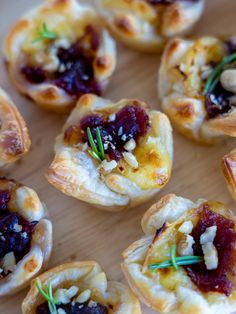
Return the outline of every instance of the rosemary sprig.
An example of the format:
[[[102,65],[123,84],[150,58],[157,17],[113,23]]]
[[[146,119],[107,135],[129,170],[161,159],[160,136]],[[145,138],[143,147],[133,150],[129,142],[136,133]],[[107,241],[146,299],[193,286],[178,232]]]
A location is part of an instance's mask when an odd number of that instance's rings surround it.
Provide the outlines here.
[[[96,137],[97,145],[96,144],[94,139],[90,128],[88,126],[87,130],[87,134],[89,143],[91,147],[91,150],[88,151],[91,156],[101,162],[102,161],[106,159],[104,148],[100,131],[98,127],[96,129]],[[97,146],[98,145],[98,148]]]
[[[171,261],[174,268],[177,270],[179,269],[176,259],[176,254],[177,248],[176,244],[172,244],[170,252]]]
[[[205,95],[209,92],[212,92],[215,88],[218,83],[219,83],[221,74],[225,66],[226,65],[232,62],[236,61],[236,53],[233,54],[224,58],[215,68],[211,74],[208,78],[204,88],[203,95]]]
[[[58,35],[54,32],[49,30],[45,22],[43,22],[42,25],[41,29],[38,29],[37,31],[38,37],[33,40],[33,43],[38,43],[36,42],[42,41],[46,39],[57,39],[58,37]]]
[[[52,287],[51,283],[50,283],[43,288],[42,287],[40,281],[36,281],[35,284],[36,287],[40,293],[48,302],[48,306],[51,314],[57,314],[57,311],[56,304],[60,303],[53,297]]]
[[[179,268],[179,266],[186,266],[200,263],[203,261],[203,257],[199,256],[186,256],[176,257],[176,245],[174,244],[172,244],[170,252],[170,255],[171,259],[158,263],[148,265],[148,268],[153,271],[157,271],[156,270],[165,268],[174,267],[177,271]]]

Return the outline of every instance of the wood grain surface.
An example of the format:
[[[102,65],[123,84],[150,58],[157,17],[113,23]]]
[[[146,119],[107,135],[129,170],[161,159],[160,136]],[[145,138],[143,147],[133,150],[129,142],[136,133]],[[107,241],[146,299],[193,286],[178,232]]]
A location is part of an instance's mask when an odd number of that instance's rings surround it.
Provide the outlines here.
[[[9,171],[1,174],[11,177],[36,190],[47,206],[54,226],[54,248],[49,267],[70,261],[79,260],[96,260],[101,264],[110,279],[125,282],[120,268],[121,252],[131,243],[142,236],[140,221],[142,216],[146,209],[163,195],[171,192],[194,200],[198,198],[215,199],[225,202],[234,210],[236,206],[230,197],[220,168],[221,157],[236,146],[235,140],[213,147],[200,146],[189,141],[175,133],[175,156],[173,174],[168,186],[150,202],[140,207],[124,212],[113,214],[100,211],[90,206],[71,198],[67,197],[49,185],[44,176],[44,172],[52,160],[54,141],[64,122],[66,117],[45,112],[29,101],[19,95],[9,81],[4,66],[4,61],[1,53],[0,72],[0,84],[12,97],[25,119],[29,128],[32,141],[32,148],[29,154]],[[154,108],[159,109],[156,92],[156,81],[159,62],[159,56],[135,53],[119,45],[118,66],[105,96],[116,101],[122,98],[138,98],[147,102]],[[236,0],[208,0],[205,13],[196,30],[194,35],[207,34],[236,34]],[[0,37],[1,43],[11,24],[15,22],[18,17],[28,9],[42,1],[39,0],[0,0]],[[26,290],[14,296],[0,299],[0,314],[19,314],[22,300],[28,291]],[[143,314],[155,313],[143,306]]]

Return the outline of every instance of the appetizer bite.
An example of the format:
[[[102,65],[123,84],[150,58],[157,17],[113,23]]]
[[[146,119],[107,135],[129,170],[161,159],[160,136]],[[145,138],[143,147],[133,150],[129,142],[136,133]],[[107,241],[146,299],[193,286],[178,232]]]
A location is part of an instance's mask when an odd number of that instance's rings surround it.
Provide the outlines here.
[[[230,193],[235,201],[236,201],[236,149],[231,152],[223,157],[222,163],[222,167],[223,173],[225,177],[227,184],[228,190],[229,188]]]
[[[141,51],[156,52],[160,50],[168,39],[175,36],[189,32],[202,15],[204,7],[204,0],[100,0],[98,1],[100,8],[101,14],[112,33],[121,41],[128,46]]]
[[[90,314],[141,314],[139,302],[129,289],[124,285],[118,282],[108,281],[106,275],[95,261],[86,261],[82,262],[75,262],[62,265],[54,268],[41,275],[31,283],[31,288],[22,305],[22,314],[67,314],[73,313]]]
[[[196,40],[173,39],[166,48],[162,61],[159,73],[159,94],[163,109],[169,117],[178,131],[187,137],[200,142],[208,143],[212,143],[226,136],[236,137],[236,115],[235,111],[236,91],[236,70],[235,66],[236,56],[236,37],[226,40],[214,37],[203,37]]]
[[[12,101],[6,93],[0,88],[0,167],[6,166],[11,164],[15,162],[25,154],[29,151],[30,145],[31,144],[27,128],[25,122],[23,118],[18,111],[16,107]]]
[[[171,173],[173,149],[171,126],[168,119],[163,113],[149,109],[146,104],[138,100],[122,100],[117,103],[89,94],[82,97],[71,114],[56,141],[55,150],[55,157],[47,172],[47,179],[54,186],[66,194],[109,211],[118,211],[142,203],[154,195],[168,183]]]
[[[187,199],[170,194],[164,197],[144,214],[142,221],[142,226],[145,236],[133,244],[123,252],[124,263],[123,261],[122,268],[132,290],[146,305],[161,313],[184,314],[195,313],[208,314],[229,314],[235,312],[236,306],[236,281],[235,277],[236,257],[236,231],[235,218],[227,207],[220,202],[199,200],[195,203]]]
[[[0,296],[12,294],[22,289],[29,284],[30,280],[45,268],[50,257],[52,246],[52,226],[50,221],[45,218],[46,214],[45,205],[41,203],[37,195],[33,190],[14,181],[1,178],[0,181]]]
[[[103,26],[100,19],[96,13],[92,8],[82,5],[75,0],[55,0],[45,1],[42,5],[32,10],[17,22],[7,36],[4,47],[4,51],[8,70],[11,80],[19,91],[23,94],[31,98],[37,104],[47,109],[59,112],[67,111],[73,107],[78,99],[84,94],[89,93],[100,95],[107,85],[114,70],[116,63],[116,50],[115,43]]]

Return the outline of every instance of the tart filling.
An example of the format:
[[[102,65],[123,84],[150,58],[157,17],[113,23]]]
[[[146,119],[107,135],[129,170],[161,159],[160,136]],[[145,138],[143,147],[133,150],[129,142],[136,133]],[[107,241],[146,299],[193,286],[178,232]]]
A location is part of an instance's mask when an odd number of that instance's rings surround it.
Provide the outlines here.
[[[122,153],[129,150],[124,147],[128,148],[127,144],[132,142],[134,149],[138,142],[146,135],[150,128],[150,120],[147,114],[143,108],[136,106],[128,105],[116,113],[109,115],[111,116],[97,115],[90,115],[83,118],[79,123],[80,135],[83,143],[87,143],[91,147],[91,143],[89,142],[87,129],[89,128],[93,137],[96,137],[96,130],[99,129],[99,131],[103,145],[105,155],[107,155],[110,160],[120,161],[122,158]],[[73,126],[65,131],[65,140],[67,142],[68,136],[77,137],[74,133],[74,135],[71,134],[71,128],[76,130],[77,126]],[[98,144],[96,138],[94,143]],[[77,143],[71,143],[76,145]]]
[[[63,289],[61,288],[56,290],[53,296],[50,297],[51,302],[46,302],[42,304],[37,306],[36,310],[36,314],[52,314],[52,309],[56,310],[58,314],[108,314],[109,311],[107,306],[95,301],[91,297],[92,292],[89,288],[83,291],[76,286],[72,286],[67,289]],[[47,286],[46,291],[49,290]],[[42,291],[44,290],[38,288]],[[112,306],[109,307],[112,308]],[[45,286],[44,289],[45,291]]]
[[[216,227],[216,232],[213,243],[217,253],[218,263],[214,270],[208,271],[204,263],[190,267],[187,267],[187,272],[191,279],[201,291],[208,292],[212,291],[222,293],[228,296],[234,291],[236,282],[234,278],[235,274],[235,269],[236,251],[235,247],[236,241],[235,222],[211,211],[207,203],[198,214],[200,214],[199,219],[191,234],[195,242],[193,246],[193,250],[194,254],[203,256],[203,247],[200,242],[201,236],[209,228]]]
[[[16,188],[20,187],[20,185],[12,183],[11,190],[0,190],[0,279],[7,276],[14,271],[18,262],[30,251],[30,247],[33,233],[38,222],[37,221],[29,222],[18,213],[9,210],[9,204],[11,200],[11,195]]]
[[[37,221],[29,222],[16,212],[10,212],[8,208],[8,204],[11,198],[11,192],[7,190],[4,191],[0,190],[0,265],[1,269],[0,274],[0,278],[6,276],[13,271],[19,261],[29,252],[31,243],[32,235],[38,222]],[[9,262],[9,264],[6,263]]]
[[[24,60],[29,60],[32,62],[21,66],[21,72],[25,79],[32,84],[37,84],[48,83],[53,84],[62,89],[69,95],[78,98],[82,95],[88,93],[101,94],[101,87],[96,80],[93,66],[96,59],[97,52],[100,45],[101,29],[94,25],[87,25],[84,28],[82,37],[78,38],[74,43],[70,43],[67,39],[63,38],[59,39],[55,32],[55,38],[48,41],[46,49],[38,52],[34,58],[26,51],[22,58]],[[35,45],[40,45],[42,44],[36,40]]]
[[[205,95],[205,107],[207,111],[209,118],[213,118],[219,115],[227,113],[231,110],[234,106],[235,95],[234,90],[236,91],[234,87],[234,81],[229,82],[227,78],[227,73],[236,73],[235,63],[236,59],[236,46],[234,43],[234,39],[223,42],[223,51],[223,55],[217,62],[213,61],[213,60],[206,64],[207,72],[205,76],[203,81],[205,86],[203,94]],[[231,75],[231,80],[233,78]]]

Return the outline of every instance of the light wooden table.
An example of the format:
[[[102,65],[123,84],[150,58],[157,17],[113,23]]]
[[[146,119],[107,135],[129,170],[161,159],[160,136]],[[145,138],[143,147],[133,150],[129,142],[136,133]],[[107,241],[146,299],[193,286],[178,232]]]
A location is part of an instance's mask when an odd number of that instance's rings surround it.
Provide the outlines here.
[[[44,172],[52,160],[54,140],[61,128],[66,117],[52,114],[39,109],[32,103],[19,95],[10,83],[3,65],[3,59],[1,54],[0,71],[0,85],[11,95],[27,122],[32,140],[32,151],[8,173],[3,173],[35,189],[48,207],[54,228],[54,248],[51,260],[50,266],[54,266],[68,261],[93,259],[98,261],[111,279],[125,282],[119,265],[121,261],[121,252],[131,243],[142,235],[140,220],[145,210],[149,208],[151,202],[128,211],[115,214],[108,213],[97,210],[88,205],[67,197],[49,185],[44,176]],[[204,147],[195,144],[174,133],[175,145],[175,160],[172,178],[168,186],[157,196],[156,200],[167,193],[172,192],[195,200],[198,198],[217,199],[227,203],[232,209],[236,207],[231,199],[226,187],[224,179],[220,169],[220,164],[222,156],[236,146],[236,142],[232,140],[226,144],[214,147]],[[147,102],[155,108],[159,108],[156,92],[156,80],[159,61],[159,56],[136,53],[120,46],[118,68],[105,96],[115,100],[125,97],[136,97]],[[236,0],[208,0],[205,14],[198,26],[195,34],[224,34],[236,32],[236,22],[235,18]],[[39,3],[39,0],[0,0],[0,37],[1,43],[11,24],[27,9]],[[21,293],[11,297],[0,300],[0,314],[21,314],[20,306],[27,290]],[[143,314],[155,313],[143,306]]]

